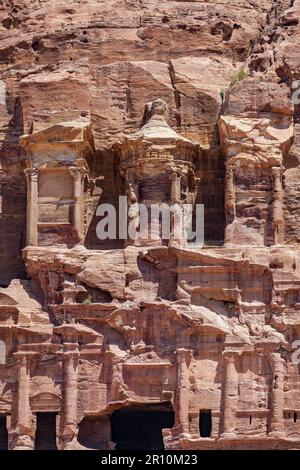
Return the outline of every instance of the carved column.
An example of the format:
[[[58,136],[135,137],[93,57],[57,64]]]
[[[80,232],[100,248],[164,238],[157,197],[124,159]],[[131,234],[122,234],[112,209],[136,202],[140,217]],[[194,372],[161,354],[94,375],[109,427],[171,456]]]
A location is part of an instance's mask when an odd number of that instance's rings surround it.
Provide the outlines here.
[[[135,244],[137,236],[137,229],[139,225],[140,218],[139,209],[139,183],[131,173],[127,173],[126,187],[126,191],[128,207],[128,219],[127,221],[128,225],[126,229],[126,234],[127,238],[124,243],[125,247]]]
[[[38,175],[39,171],[34,168],[31,169],[26,169],[25,173],[27,180],[27,233],[26,231],[27,245],[30,246],[38,246]]]
[[[73,225],[74,229],[78,236],[79,242],[82,242],[84,237],[84,208],[83,185],[83,179],[85,172],[84,168],[80,167],[70,167],[69,170],[70,173],[73,178],[73,195],[74,199],[73,220]]]
[[[282,169],[279,167],[272,167],[273,187],[272,213],[274,233],[274,244],[283,243],[283,215],[282,200],[283,196],[282,179]]]
[[[235,431],[236,427],[236,412],[238,400],[238,377],[235,365],[235,355],[226,353],[224,356],[224,362],[225,366],[224,373],[223,396],[223,430],[222,437],[231,438],[236,437]]]
[[[124,382],[123,376],[124,358],[118,356],[112,351],[108,351],[107,354],[109,358],[111,374],[110,400],[111,401],[118,401],[123,400],[129,397],[126,384]]]
[[[232,167],[228,167],[226,171],[225,182],[225,199],[226,221],[226,225],[228,225],[233,222],[235,215],[236,211],[235,206],[235,191],[234,174],[234,170]]]
[[[171,176],[171,203],[175,203],[180,202],[181,198],[181,177],[177,172],[173,172]]]
[[[233,223],[236,213],[236,206],[235,183],[235,179],[234,168],[229,166],[226,171],[225,182],[225,215],[226,219],[225,238],[224,242],[230,244],[232,240],[233,230],[231,224]]]
[[[176,430],[180,433],[189,433],[189,399],[190,391],[189,370],[189,366],[192,353],[190,349],[181,348],[176,350],[177,372],[176,396],[175,399],[175,426]]]
[[[64,411],[63,424],[64,422],[63,431],[63,440],[66,445],[76,439],[77,435],[77,408],[78,386],[78,351],[65,351],[63,358],[63,389],[64,405],[63,407]]]
[[[18,371],[18,381],[17,400],[15,424],[15,435],[13,438],[13,449],[32,449],[34,438],[33,431],[31,427],[31,414],[29,397],[30,395],[30,355],[23,353],[16,353],[15,357],[19,360]]]
[[[270,409],[271,413],[270,426],[270,430],[269,435],[273,437],[284,437],[284,418],[283,414],[284,406],[284,386],[285,366],[284,361],[279,353],[272,353],[270,356],[273,373],[273,380],[272,384]]]
[[[171,189],[170,202],[174,205],[172,209],[170,224],[170,246],[185,246],[187,242],[187,233],[188,227],[186,222],[190,220],[188,212],[189,206],[184,206],[181,197],[181,183],[182,177],[177,170],[171,173]]]
[[[30,404],[29,400],[30,386],[30,363],[26,355],[22,355],[20,359],[19,369],[18,374],[18,392],[17,415],[17,427],[22,434],[29,432],[30,428]]]

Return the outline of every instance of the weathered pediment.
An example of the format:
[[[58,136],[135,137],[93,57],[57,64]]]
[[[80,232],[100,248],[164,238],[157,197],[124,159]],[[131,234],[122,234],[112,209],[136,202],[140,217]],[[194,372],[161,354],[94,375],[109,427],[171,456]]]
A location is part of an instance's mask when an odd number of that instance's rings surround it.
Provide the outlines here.
[[[0,291],[0,307],[5,306],[14,306],[18,304],[16,300],[12,297],[7,294],[4,293]]]
[[[33,167],[38,169],[51,168],[59,166],[71,166],[75,164],[78,159],[84,159],[88,161],[91,157],[94,151],[94,143],[90,120],[82,118],[73,121],[57,123],[38,131],[20,137],[20,147],[26,152],[27,167]]]
[[[56,412],[60,411],[61,405],[61,401],[62,399],[60,395],[52,392],[39,392],[34,394],[29,397],[30,403],[31,408],[33,412]]]

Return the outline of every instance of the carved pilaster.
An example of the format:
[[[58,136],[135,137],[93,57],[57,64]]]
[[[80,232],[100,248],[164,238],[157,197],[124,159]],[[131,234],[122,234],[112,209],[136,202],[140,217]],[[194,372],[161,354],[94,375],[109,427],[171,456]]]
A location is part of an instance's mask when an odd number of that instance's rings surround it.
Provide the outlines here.
[[[25,169],[25,173],[27,180],[27,222],[26,237],[28,246],[38,246],[38,180],[39,170],[35,168]]]
[[[271,414],[270,419],[270,429],[269,436],[276,437],[284,437],[284,418],[283,414],[284,406],[284,387],[285,365],[284,359],[280,355],[279,353],[271,353],[270,358],[272,368],[273,376],[270,401],[270,410]]]
[[[173,172],[171,175],[171,203],[179,203],[181,200],[181,177],[177,172]]]
[[[77,437],[78,428],[77,423],[77,409],[78,387],[78,351],[66,351],[63,356],[63,397],[64,403],[63,407],[64,411],[63,428],[62,436],[65,447],[72,443]]]
[[[16,423],[15,430],[16,434],[13,445],[14,448],[31,449],[33,448],[33,439],[31,425],[31,417],[30,402],[29,398],[30,394],[30,355],[18,353],[16,355],[19,361],[18,370],[18,390],[17,395],[16,418]]]
[[[107,354],[109,358],[109,361],[111,373],[110,402],[124,400],[129,397],[128,390],[123,378],[124,360],[116,355],[113,351],[108,351]]]
[[[226,170],[225,183],[225,215],[226,219],[225,238],[225,243],[231,243],[232,239],[232,230],[230,226],[233,222],[235,218],[236,212],[236,205],[235,182],[235,172],[233,167],[228,166]]]
[[[236,437],[235,431],[236,429],[236,414],[238,399],[238,377],[235,364],[235,354],[229,352],[224,354],[223,358],[224,360],[224,372],[223,395],[223,428],[222,437],[227,438],[231,438]]]
[[[73,195],[74,199],[73,220],[73,225],[74,229],[78,236],[79,242],[82,242],[84,237],[84,205],[83,184],[84,178],[86,171],[83,167],[69,167],[69,171],[73,179]]]
[[[126,184],[126,192],[128,207],[128,224],[126,236],[129,237],[125,241],[125,246],[134,245],[135,241],[135,237],[137,233],[137,227],[138,229],[140,219],[139,214],[139,184],[132,175],[128,174]]]
[[[282,201],[283,197],[282,176],[282,167],[272,167],[273,187],[272,210],[272,214],[274,233],[274,244],[278,244],[283,243],[283,212]]]
[[[181,434],[189,434],[189,405],[190,391],[189,370],[189,366],[191,358],[192,353],[191,349],[181,348],[175,351],[176,356],[177,368],[177,379],[175,401],[175,427],[177,431]]]
[[[235,176],[234,173],[234,169],[231,167],[227,167],[225,179],[225,201],[226,221],[226,225],[228,225],[232,223],[235,217],[236,210],[235,205],[235,184],[234,180]]]

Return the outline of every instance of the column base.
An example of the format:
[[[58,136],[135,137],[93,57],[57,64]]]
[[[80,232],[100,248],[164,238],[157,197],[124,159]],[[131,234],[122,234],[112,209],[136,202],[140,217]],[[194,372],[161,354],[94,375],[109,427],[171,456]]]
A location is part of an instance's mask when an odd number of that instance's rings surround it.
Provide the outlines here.
[[[24,451],[31,451],[35,450],[31,447],[25,446],[16,446],[11,449],[14,451],[19,451],[17,450]]]
[[[185,438],[189,439],[191,438],[191,434],[187,432],[183,432],[179,434],[178,437],[179,439],[183,439]]]
[[[12,446],[12,450],[33,450],[34,448],[34,442],[31,436],[27,435],[20,435],[16,437],[15,436],[14,441]]]
[[[237,437],[236,433],[234,432],[225,432],[221,434],[220,439],[236,439]]]
[[[62,450],[66,451],[67,450],[79,450],[85,448],[79,444],[76,437],[72,441],[64,442],[62,445]]]
[[[172,432],[177,434],[178,435],[190,435],[189,425],[176,424],[170,429],[172,429]]]
[[[68,424],[66,425],[65,425],[62,433],[60,437],[61,445],[63,450],[67,450],[76,447],[77,443],[78,427],[76,424]]]
[[[277,438],[284,438],[286,437],[284,432],[282,431],[272,431],[268,433],[268,437]]]

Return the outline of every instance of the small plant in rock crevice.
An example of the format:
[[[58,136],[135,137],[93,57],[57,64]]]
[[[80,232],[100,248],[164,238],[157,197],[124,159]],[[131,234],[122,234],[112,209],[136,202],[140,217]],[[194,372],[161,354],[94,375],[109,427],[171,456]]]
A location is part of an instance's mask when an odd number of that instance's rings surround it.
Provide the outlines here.
[[[225,97],[227,92],[237,83],[238,83],[243,80],[248,76],[248,72],[243,67],[234,73],[231,79],[229,84],[226,88],[222,88],[220,91],[220,95],[222,100],[222,103],[224,103]]]

